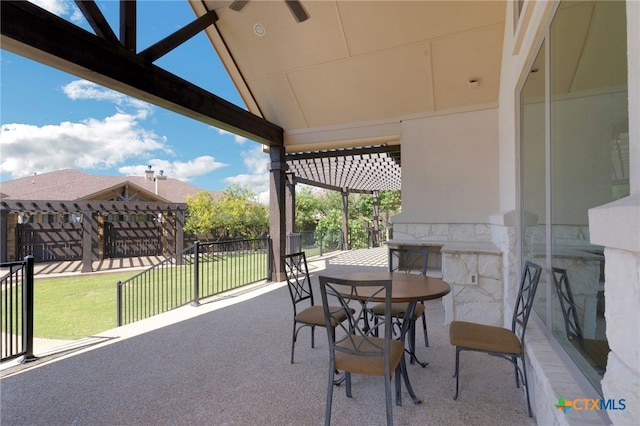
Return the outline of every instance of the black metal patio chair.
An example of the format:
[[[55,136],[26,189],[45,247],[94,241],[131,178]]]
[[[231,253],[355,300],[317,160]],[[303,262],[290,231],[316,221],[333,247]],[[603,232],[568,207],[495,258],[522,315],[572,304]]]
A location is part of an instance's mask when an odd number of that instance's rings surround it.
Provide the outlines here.
[[[312,287],[307,264],[305,252],[296,252],[298,253],[289,254],[284,257],[284,264],[287,283],[293,306],[293,327],[291,353],[291,363],[294,363],[294,355],[295,345],[300,329],[307,327],[311,327],[311,347],[314,348],[315,344],[315,326],[325,327],[325,320],[322,306],[315,305]],[[335,321],[330,325],[333,327],[347,318],[347,311],[341,311],[335,307],[331,308],[336,310]]]
[[[457,400],[459,389],[459,360],[461,351],[479,351],[506,359],[513,363],[515,370],[516,387],[519,387],[519,382],[521,378],[526,393],[529,417],[532,417],[525,358],[525,346],[524,337],[528,320],[530,315],[541,272],[541,267],[527,260],[524,267],[521,281],[513,314],[511,329],[463,321],[453,321],[450,325],[450,343],[456,347],[455,366],[456,390],[452,399]],[[520,368],[518,361],[522,364]]]

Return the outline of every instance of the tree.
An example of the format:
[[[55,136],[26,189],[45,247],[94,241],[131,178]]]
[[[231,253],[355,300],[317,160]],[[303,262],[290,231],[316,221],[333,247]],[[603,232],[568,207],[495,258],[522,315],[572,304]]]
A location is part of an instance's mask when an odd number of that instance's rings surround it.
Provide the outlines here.
[[[224,190],[221,196],[217,200],[210,192],[202,191],[194,196],[187,196],[187,212],[184,230],[201,238],[214,234],[218,240],[231,239],[244,239],[257,238],[266,234],[268,227],[268,208],[257,201],[254,193],[250,188],[237,185],[231,185]]]
[[[311,187],[307,186],[302,186],[296,191],[295,200],[295,227],[297,231],[306,231],[315,229],[320,202],[318,198]]]
[[[214,207],[215,202],[212,193],[205,191],[201,191],[194,196],[190,195],[187,196],[187,208],[186,219],[184,227],[184,231],[198,235],[209,234],[216,226]]]
[[[222,229],[227,238],[256,238],[262,236],[268,228],[268,210],[266,206],[257,201],[255,194],[249,187],[235,184],[225,188],[221,198],[214,204],[214,213],[218,228]]]

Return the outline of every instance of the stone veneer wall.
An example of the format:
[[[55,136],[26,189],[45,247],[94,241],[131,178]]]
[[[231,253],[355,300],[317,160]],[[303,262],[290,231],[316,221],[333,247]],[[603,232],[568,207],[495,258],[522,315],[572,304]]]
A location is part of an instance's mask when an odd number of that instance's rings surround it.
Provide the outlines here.
[[[497,213],[490,218],[490,224],[424,224],[394,223],[394,241],[405,243],[442,245],[443,278],[452,285],[452,293],[444,299],[446,322],[461,319],[500,325],[509,328],[519,282],[519,253],[515,211]],[[526,339],[527,351],[527,367],[533,411],[538,424],[574,425],[583,424],[610,424],[605,412],[570,411],[567,415],[555,408],[558,396],[565,395],[597,399],[599,397],[585,380],[577,380],[581,375],[553,338],[546,334],[533,317],[528,326]],[[477,273],[480,279],[476,285],[470,284],[467,279],[471,273]],[[522,393],[523,404],[525,400],[524,388],[517,390]],[[474,307],[477,302],[482,309]]]
[[[442,266],[442,277],[452,288],[451,293],[444,298],[446,324],[456,319],[501,326],[504,322],[503,269],[502,252],[492,243],[493,235],[492,226],[488,224],[456,224],[394,223],[394,239],[388,243],[404,245],[428,245],[441,246]],[[472,276],[477,278],[473,283]]]
[[[626,409],[607,412],[614,424],[638,424],[640,420],[640,192],[626,198],[589,210],[589,218],[592,243],[605,246],[605,292],[607,300],[607,308],[605,312],[607,327],[607,337],[611,351],[608,358],[607,369],[601,383],[605,399],[626,399]]]

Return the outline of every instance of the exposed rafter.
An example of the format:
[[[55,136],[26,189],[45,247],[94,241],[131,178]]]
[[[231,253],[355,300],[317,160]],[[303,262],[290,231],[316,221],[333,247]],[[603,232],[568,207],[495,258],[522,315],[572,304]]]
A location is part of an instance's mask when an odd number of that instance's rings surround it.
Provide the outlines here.
[[[127,4],[136,2],[122,1],[120,42],[114,41],[111,36],[102,37],[90,33],[29,2],[2,0],[2,12],[0,16],[0,41],[2,48],[45,64],[200,121],[269,146],[283,146],[283,132],[282,128],[235,105],[157,66],[130,49],[135,50],[135,8]],[[152,57],[194,30],[190,28],[185,34],[175,35],[170,44],[159,43],[153,51]],[[89,15],[96,21],[100,20],[99,15],[88,5]],[[213,16],[196,21],[200,26]],[[95,24],[102,28],[101,33],[106,33],[102,24]]]
[[[217,14],[212,10],[206,14],[150,47],[140,52],[140,56],[152,62],[169,52],[199,33],[210,25],[218,20]]]
[[[93,0],[76,0],[76,4],[95,32],[99,37],[112,42],[119,42],[119,40],[106,19],[96,4]]]

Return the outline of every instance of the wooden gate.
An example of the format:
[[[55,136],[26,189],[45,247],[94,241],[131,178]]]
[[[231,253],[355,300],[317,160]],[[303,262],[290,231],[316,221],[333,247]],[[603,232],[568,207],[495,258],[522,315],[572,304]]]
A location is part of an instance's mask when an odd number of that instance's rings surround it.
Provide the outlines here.
[[[18,224],[16,229],[17,235],[17,258],[23,258],[28,255],[32,255],[35,261],[51,261],[76,260],[82,258],[82,225],[69,223],[43,224]]]
[[[162,255],[162,228],[157,222],[150,221],[146,222],[104,222],[104,257],[111,258]]]

